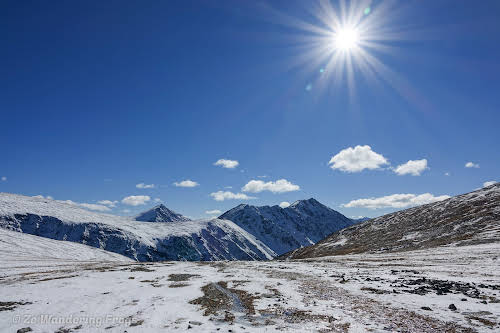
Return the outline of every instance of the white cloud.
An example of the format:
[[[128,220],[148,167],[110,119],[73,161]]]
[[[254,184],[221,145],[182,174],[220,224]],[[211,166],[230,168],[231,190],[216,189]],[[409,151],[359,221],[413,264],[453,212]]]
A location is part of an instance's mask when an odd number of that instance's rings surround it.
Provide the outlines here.
[[[3,176],[1,177],[1,181],[7,181],[7,177]]]
[[[77,205],[79,204],[71,200],[56,200],[57,202],[64,203],[71,205]]]
[[[233,199],[247,200],[252,199],[257,199],[254,197],[250,197],[245,194],[241,193],[235,193],[228,191],[217,191],[219,192],[214,192],[209,195],[215,199],[213,200],[220,201],[221,201]]]
[[[91,210],[104,212],[105,211],[110,211],[112,206],[108,207],[108,206],[102,204],[82,203],[75,202],[71,200],[55,200],[55,201],[75,206],[77,206]],[[42,198],[52,200],[54,200],[54,198],[50,196],[43,197],[42,195],[37,195],[36,198]]]
[[[55,200],[58,202],[65,203],[71,205],[82,207],[90,210],[99,211],[109,211],[112,210],[108,207],[100,204],[82,203],[75,202],[71,200]],[[51,198],[52,199],[51,197],[47,197],[47,198]]]
[[[177,187],[185,187],[190,188],[194,187],[199,186],[199,183],[192,181],[188,179],[189,180],[184,180],[180,182],[174,182],[174,185]]]
[[[105,200],[101,200],[97,202],[99,204],[110,207],[115,207],[118,202],[118,201]]]
[[[497,183],[497,181],[488,181],[483,183],[483,187],[487,187],[493,185]]]
[[[229,189],[232,189],[232,186],[227,186],[223,188]]]
[[[471,162],[467,162],[465,165],[466,168],[478,168],[480,167],[479,164],[478,164]]]
[[[231,169],[237,167],[239,164],[239,162],[235,160],[220,159],[213,164],[216,166],[221,166],[224,168],[229,168]]]
[[[290,206],[290,203],[285,201],[281,202],[279,205],[281,208],[285,208]]]
[[[218,215],[222,213],[220,210],[214,209],[216,210],[211,210],[205,211],[206,214],[211,215]]]
[[[154,202],[158,202],[156,203],[161,202],[163,201],[159,198],[156,198],[155,197]]]
[[[339,153],[332,157],[328,164],[329,164],[332,169],[338,169],[345,172],[360,172],[365,169],[379,169],[381,166],[389,164],[388,160],[384,156],[373,151],[370,146],[366,145],[362,146],[359,145],[353,148],[351,147],[341,150]]]
[[[140,183],[136,185],[136,188],[143,189],[148,189],[155,188],[155,184],[148,184]]]
[[[299,186],[292,183],[285,179],[281,179],[274,182],[273,181],[265,182],[261,180],[252,180],[247,183],[241,190],[245,192],[258,193],[264,191],[269,191],[273,193],[281,193],[300,190]]]
[[[353,208],[351,207],[367,208],[371,209],[388,208],[402,208],[420,205],[424,204],[431,203],[451,198],[447,195],[435,196],[429,193],[420,194],[420,195],[410,194],[396,194],[375,198],[358,199],[342,205],[342,207]]]
[[[41,195],[36,195],[32,197],[36,198],[45,199],[53,200],[53,197],[51,196],[47,196],[45,197]]]
[[[135,206],[142,205],[149,201],[150,201],[151,198],[149,196],[139,195],[137,196],[130,196],[123,198],[121,202],[127,205]]]
[[[99,211],[109,211],[112,210],[108,207],[103,205],[86,203],[80,203],[79,206],[86,208],[90,210]]]
[[[75,202],[71,200],[54,200],[56,201],[62,203],[68,204],[73,206],[77,206],[91,210],[104,212],[105,211],[110,211],[111,209],[105,205],[99,204],[85,203],[81,203]],[[36,198],[52,200],[53,200],[55,199],[51,196],[47,196],[37,195],[32,197]]]
[[[423,160],[410,160],[406,163],[398,166],[394,169],[394,172],[399,175],[405,175],[410,174],[414,176],[419,176],[424,170],[428,169],[427,164],[427,160],[425,159],[421,159]]]
[[[445,172],[444,176],[445,175],[446,176],[450,176],[450,173],[449,172]]]
[[[265,175],[261,175],[263,176],[256,176],[259,178],[266,178],[269,176]]]
[[[128,209],[123,209],[122,212],[125,213],[129,213],[132,211]]]

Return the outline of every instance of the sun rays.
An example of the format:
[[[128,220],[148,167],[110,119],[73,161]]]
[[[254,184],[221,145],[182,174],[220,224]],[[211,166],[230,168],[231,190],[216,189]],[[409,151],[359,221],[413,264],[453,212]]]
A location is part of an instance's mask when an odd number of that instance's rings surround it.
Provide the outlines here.
[[[338,91],[343,88],[347,89],[350,99],[356,95],[356,83],[359,78],[373,84],[377,84],[383,81],[401,95],[406,95],[411,89],[406,81],[381,60],[381,54],[391,55],[396,48],[397,42],[405,41],[406,30],[401,24],[401,14],[406,8],[399,3],[392,1],[383,1],[375,3],[370,0],[348,2],[342,1],[319,0],[308,7],[311,20],[305,21],[291,16],[279,15],[282,19],[281,23],[301,32],[297,36],[297,53],[293,62],[292,68],[298,68],[309,78],[305,85],[305,90],[320,93]]]

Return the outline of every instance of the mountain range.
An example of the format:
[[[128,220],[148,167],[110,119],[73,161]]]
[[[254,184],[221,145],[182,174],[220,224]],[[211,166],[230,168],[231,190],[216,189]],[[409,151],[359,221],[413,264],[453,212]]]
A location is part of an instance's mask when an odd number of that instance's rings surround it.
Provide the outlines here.
[[[333,232],[352,225],[354,221],[313,199],[297,201],[288,207],[239,205],[223,214],[217,219],[192,221],[188,218],[169,209],[163,204],[154,207],[133,218],[127,218],[91,212],[71,204],[44,198],[39,198],[3,193],[0,197],[0,227],[51,239],[77,242],[120,254],[138,261],[183,260],[256,260],[269,259],[299,247],[310,245],[322,239]]]
[[[267,260],[279,256],[279,259],[297,259],[355,253],[408,251],[447,245],[457,246],[500,242],[500,183],[442,201],[400,211],[365,221],[350,219],[314,199],[296,201],[288,207],[239,205],[223,214],[219,218],[191,221],[186,217],[169,209],[162,204],[140,214],[134,218],[92,212],[70,203],[43,198],[0,193],[0,228],[57,240],[69,241],[116,253],[138,261],[185,260],[195,261],[230,260]]]
[[[146,223],[129,218],[99,213],[91,212],[74,205],[49,199],[30,197],[12,194],[0,193],[0,227],[11,230],[52,239],[76,242],[120,254],[138,261],[185,260],[197,261],[218,260],[251,260],[272,259],[276,254],[252,235],[228,220],[215,219],[207,220]],[[149,211],[145,216],[152,216]]]
[[[297,249],[280,257],[280,259],[299,259],[348,254],[375,252],[393,252],[426,249],[444,245],[461,246],[500,242],[500,182],[490,186],[465,194],[457,196],[441,201],[412,208],[381,216],[336,232],[312,246]]]
[[[312,199],[299,201],[287,208],[240,205],[222,215],[237,220],[242,227],[229,220],[171,221],[171,214],[163,214],[164,208],[155,207],[146,213],[148,222],[87,211],[78,206],[52,200],[0,193],[0,280],[2,295],[0,306],[0,331],[29,332],[85,332],[105,330],[111,332],[177,331],[209,332],[242,330],[246,332],[274,331],[395,332],[497,332],[498,327],[500,272],[498,262],[500,250],[500,184],[443,201],[401,211],[342,228],[313,245],[290,251],[279,259],[306,259],[282,261],[180,262],[186,260],[272,259],[277,253],[267,245],[280,245],[280,232],[289,235],[294,242],[313,240],[309,233],[320,237],[317,224],[330,227],[337,221],[354,224]],[[102,313],[112,313],[117,322],[102,322],[102,327],[89,320],[96,308]],[[47,313],[56,318],[83,319],[79,321],[12,321],[28,314],[44,319]],[[135,261],[180,260],[176,262],[137,263]],[[262,232],[269,226],[269,236]]]
[[[232,221],[240,227],[257,238],[279,255],[297,248],[313,244],[324,238],[328,235],[334,232],[354,224],[355,222],[336,211],[311,198],[307,200],[300,200],[295,202],[286,208],[282,208],[278,205],[272,206],[262,206],[260,207],[242,204],[222,214],[219,218]]]

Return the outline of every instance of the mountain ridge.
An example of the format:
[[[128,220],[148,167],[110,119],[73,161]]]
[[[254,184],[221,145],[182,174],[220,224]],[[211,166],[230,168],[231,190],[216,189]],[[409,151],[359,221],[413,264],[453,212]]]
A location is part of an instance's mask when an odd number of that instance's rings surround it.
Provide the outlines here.
[[[228,260],[253,260],[272,259],[276,254],[254,237],[232,222],[218,219],[191,221],[178,221],[174,223],[146,223],[119,216],[88,211],[77,206],[49,199],[29,197],[15,194],[0,193],[0,227],[6,229],[57,240],[65,240],[83,244],[120,254],[138,261],[186,260],[195,261]]]
[[[424,249],[444,245],[453,245],[460,246],[496,242],[500,242],[500,182],[487,187],[441,201],[407,209],[385,215],[357,224],[336,232],[311,246],[297,249],[282,255],[277,259],[302,259],[336,255],[377,252],[392,252]]]

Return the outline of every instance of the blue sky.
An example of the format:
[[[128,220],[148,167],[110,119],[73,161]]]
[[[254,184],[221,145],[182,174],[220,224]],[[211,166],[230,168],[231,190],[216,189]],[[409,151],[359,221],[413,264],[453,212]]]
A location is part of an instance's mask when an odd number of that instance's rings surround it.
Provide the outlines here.
[[[328,65],[337,44],[319,43],[315,28],[330,29],[323,13],[311,1],[234,1],[153,1],[146,4],[135,1],[30,2],[8,1],[1,3],[0,120],[0,191],[44,196],[107,207],[109,212],[123,215],[134,214],[154,205],[156,197],[177,212],[196,218],[209,216],[206,211],[229,209],[242,202],[258,205],[271,205],[313,197],[348,216],[378,216],[410,204],[422,203],[447,195],[455,195],[482,187],[484,182],[499,180],[500,66],[500,3],[496,1],[466,1],[400,2],[388,9],[383,1],[369,1],[352,11],[370,9],[359,21],[372,22],[359,34],[357,47],[346,52],[354,58],[352,77],[334,75],[347,69],[346,64]],[[356,63],[358,46],[385,66],[374,66],[375,79],[371,79]],[[213,163],[221,159],[239,162],[232,169]],[[338,2],[332,2],[332,11],[343,18]],[[198,183],[193,187],[174,186],[186,180]],[[219,191],[230,192],[222,200]],[[155,187],[137,188],[140,183]],[[98,204],[104,199],[115,203]]]

